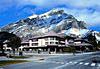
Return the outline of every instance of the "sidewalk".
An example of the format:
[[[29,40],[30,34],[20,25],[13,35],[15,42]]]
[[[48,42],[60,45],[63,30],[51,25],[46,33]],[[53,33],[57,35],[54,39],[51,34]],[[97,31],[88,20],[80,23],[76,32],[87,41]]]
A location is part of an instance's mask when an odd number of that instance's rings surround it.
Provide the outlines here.
[[[23,54],[27,56],[28,55],[34,55],[32,57],[28,58],[20,59],[16,59],[4,57],[0,57],[0,61],[5,60],[43,60],[49,58],[61,56],[67,55],[65,56],[73,56],[75,54],[71,53],[62,53],[64,54],[59,53],[47,54],[42,54],[44,53],[39,54],[35,53],[25,53]],[[81,55],[86,55],[98,53],[100,52],[86,52],[84,53],[75,53],[76,56]]]
[[[50,56],[57,55],[57,56],[64,55],[73,55],[73,53],[55,53],[50,54],[46,53],[45,54],[41,53],[40,54],[36,53],[24,53],[24,55],[42,55],[47,56],[45,55],[49,56],[52,55]],[[91,54],[100,53],[100,52],[82,52],[80,53],[74,53],[76,55],[82,55]]]

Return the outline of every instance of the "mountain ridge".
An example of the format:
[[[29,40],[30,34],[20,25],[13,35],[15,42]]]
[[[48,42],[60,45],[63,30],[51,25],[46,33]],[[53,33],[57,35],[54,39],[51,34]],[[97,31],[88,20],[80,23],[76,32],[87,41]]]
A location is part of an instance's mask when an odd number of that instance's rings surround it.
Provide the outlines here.
[[[38,15],[34,14],[33,15],[28,17],[28,18],[20,20],[16,22],[9,24],[6,26],[2,28],[1,27],[1,31],[5,31],[16,34],[18,36],[22,38],[29,38],[39,35],[43,34],[50,31],[55,31],[57,33],[61,33],[62,31],[66,31],[62,33],[67,35],[68,34],[65,34],[69,32],[66,32],[71,29],[73,30],[70,32],[69,33],[71,34],[75,34],[73,33],[71,32],[74,31],[75,33],[75,30],[77,34],[74,35],[78,35],[77,36],[81,35],[80,29],[82,32],[82,30],[86,30],[86,31],[83,31],[83,33],[87,31],[88,30],[85,22],[81,21],[79,21],[73,16],[69,14],[65,13],[65,11],[61,9],[54,9],[52,10],[51,10],[43,14]]]

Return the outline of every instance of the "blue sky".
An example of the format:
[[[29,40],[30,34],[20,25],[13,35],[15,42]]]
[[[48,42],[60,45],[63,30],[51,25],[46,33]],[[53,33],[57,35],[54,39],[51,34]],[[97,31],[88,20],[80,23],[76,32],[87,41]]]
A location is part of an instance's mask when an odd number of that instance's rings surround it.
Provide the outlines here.
[[[15,22],[19,20],[27,17],[32,15],[33,14],[41,14],[46,12],[54,8],[62,8],[69,14],[71,14],[79,20],[81,20],[85,22],[86,22],[90,29],[91,29],[95,30],[100,31],[100,2],[99,4],[100,0],[0,0],[0,27],[2,27],[10,23]]]

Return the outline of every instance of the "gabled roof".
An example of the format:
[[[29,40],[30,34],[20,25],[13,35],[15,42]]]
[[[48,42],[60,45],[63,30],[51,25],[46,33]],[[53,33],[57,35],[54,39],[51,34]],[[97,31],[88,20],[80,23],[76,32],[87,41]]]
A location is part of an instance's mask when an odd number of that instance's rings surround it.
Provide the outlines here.
[[[51,31],[44,34],[45,35],[34,36],[32,39],[42,38],[47,37],[58,37],[62,38],[62,36],[53,31]]]
[[[44,37],[49,36],[55,36],[60,37],[60,35],[59,35],[55,32],[53,31],[51,31],[47,33],[44,35]]]

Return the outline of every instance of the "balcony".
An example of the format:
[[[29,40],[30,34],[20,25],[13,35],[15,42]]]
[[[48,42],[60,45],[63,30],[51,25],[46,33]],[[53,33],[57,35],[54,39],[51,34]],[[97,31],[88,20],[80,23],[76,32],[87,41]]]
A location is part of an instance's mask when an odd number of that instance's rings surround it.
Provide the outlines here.
[[[31,47],[39,47],[37,46],[28,46]]]
[[[38,43],[38,41],[34,41],[36,42],[30,42],[33,43]]]

